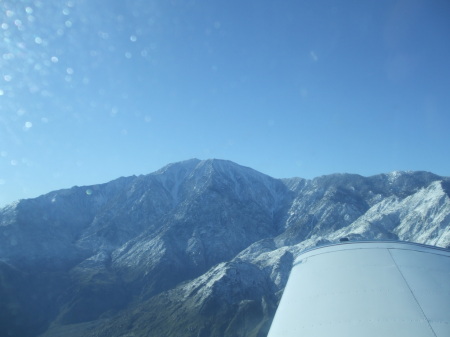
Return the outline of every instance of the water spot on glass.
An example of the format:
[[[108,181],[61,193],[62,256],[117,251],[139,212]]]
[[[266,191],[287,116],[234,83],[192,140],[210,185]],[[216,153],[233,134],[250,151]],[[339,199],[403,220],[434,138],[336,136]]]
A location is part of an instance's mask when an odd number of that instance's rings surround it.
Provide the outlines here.
[[[34,22],[35,21],[35,17],[31,15],[30,14],[27,18],[28,21],[30,22]]]
[[[85,193],[87,194],[85,195],[92,195],[93,191],[91,189],[87,189]]]
[[[144,120],[146,123],[150,123],[152,120],[153,119],[149,116],[145,116]]]
[[[74,7],[74,2],[73,1],[69,1],[66,3],[68,7]]]
[[[0,90],[0,96],[3,96],[4,94],[4,92],[1,88]]]
[[[23,28],[22,25],[22,21],[18,19],[17,18],[14,22],[14,23],[19,29]]]
[[[53,63],[57,63],[59,61],[58,57],[54,56],[53,57],[52,55],[51,60]]]
[[[13,246],[17,245],[17,239],[15,237],[11,237],[10,240],[10,245]]]
[[[12,60],[14,58],[14,54],[10,53],[6,53],[2,55],[2,58],[5,60]]]
[[[31,84],[29,88],[29,92],[33,94],[38,92],[40,90],[39,86],[35,85],[36,84]]]
[[[62,29],[58,29],[57,31],[57,35],[60,36],[64,35],[64,30]]]
[[[6,13],[7,16],[10,17],[14,16],[14,12],[10,10],[7,10]]]
[[[18,165],[18,161],[14,159],[10,161],[10,164],[13,166],[17,166]]]
[[[70,10],[68,8],[64,8],[62,11],[63,15],[67,15],[66,16],[70,14]]]
[[[10,82],[12,80],[12,76],[10,75],[4,75],[4,79],[6,82]]]
[[[43,41],[40,37],[36,37],[34,40],[36,44],[42,44]]]
[[[73,24],[72,21],[68,20],[66,21],[65,22],[65,26],[68,28],[72,27]]]
[[[126,52],[125,55],[125,56],[127,59],[131,59],[132,58],[132,54],[130,52]]]
[[[28,121],[26,123],[25,121],[24,128],[27,130],[31,129],[33,125],[32,122]]]
[[[3,23],[2,22],[1,27],[3,30],[6,30],[10,27],[9,26],[7,23]]]
[[[52,97],[52,93],[50,91],[46,90],[43,90],[40,92],[41,96],[46,97]]]
[[[137,41],[137,36],[133,35],[130,36],[130,41],[135,42]]]
[[[303,87],[300,91],[300,96],[304,99],[308,97],[308,90],[304,88]]]
[[[66,69],[66,71],[68,75],[72,75],[74,72],[73,68],[70,68],[70,67]]]
[[[30,7],[26,7],[25,10],[27,14],[32,14],[33,13],[33,9]]]
[[[109,34],[105,32],[100,31],[97,33],[99,37],[103,39],[107,39],[109,38]]]

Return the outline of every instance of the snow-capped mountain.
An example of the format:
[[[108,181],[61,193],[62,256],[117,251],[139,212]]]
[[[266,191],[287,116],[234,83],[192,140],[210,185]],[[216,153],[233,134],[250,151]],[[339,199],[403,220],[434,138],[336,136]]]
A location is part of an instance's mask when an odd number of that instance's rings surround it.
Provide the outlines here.
[[[425,172],[395,172],[370,177],[348,174],[336,174],[309,180],[297,178],[279,180],[228,161],[192,159],[184,162],[171,164],[149,175],[120,178],[109,183],[51,192],[38,198],[19,201],[0,210],[0,336],[265,336],[285,285],[294,259],[302,250],[319,245],[336,242],[344,236],[354,240],[406,240],[450,248],[450,179]]]

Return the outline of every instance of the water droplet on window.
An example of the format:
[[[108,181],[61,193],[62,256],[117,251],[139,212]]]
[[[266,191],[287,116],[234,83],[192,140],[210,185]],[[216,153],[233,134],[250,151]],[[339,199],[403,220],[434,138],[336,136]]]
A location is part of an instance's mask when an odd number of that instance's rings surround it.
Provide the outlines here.
[[[2,55],[2,58],[5,60],[10,60],[14,58],[14,55],[11,53],[6,53]]]
[[[87,189],[86,191],[86,195],[92,195],[93,191],[91,189]]]
[[[43,41],[40,37],[36,37],[34,40],[36,44],[42,44]]]
[[[99,37],[103,39],[107,39],[109,38],[109,34],[105,32],[100,31],[97,33]]]
[[[51,60],[53,63],[57,63],[59,61],[58,57],[54,56],[53,57],[52,55]]]
[[[26,121],[24,125],[25,129],[29,129],[32,128],[33,124],[29,121]]]
[[[26,7],[25,10],[27,14],[32,14],[33,13],[33,9],[30,7]]]
[[[137,41],[137,37],[135,35],[131,35],[130,38],[130,39],[132,42],[136,42]]]
[[[72,27],[73,24],[72,23],[70,20],[68,20],[65,22],[65,26],[68,28]]]
[[[126,52],[125,55],[125,56],[127,59],[131,59],[132,55],[130,52]]]
[[[12,80],[12,76],[10,75],[4,75],[4,79],[6,82],[10,82]]]

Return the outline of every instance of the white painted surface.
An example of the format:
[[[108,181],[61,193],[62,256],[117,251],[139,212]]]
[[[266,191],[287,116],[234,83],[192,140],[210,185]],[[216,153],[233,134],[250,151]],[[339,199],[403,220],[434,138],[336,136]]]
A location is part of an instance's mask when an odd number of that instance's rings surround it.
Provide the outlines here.
[[[295,263],[268,336],[273,337],[305,337],[354,336],[377,337],[381,336],[410,337],[450,337],[450,252],[421,245],[401,242],[364,242],[335,245],[311,250],[299,256]]]

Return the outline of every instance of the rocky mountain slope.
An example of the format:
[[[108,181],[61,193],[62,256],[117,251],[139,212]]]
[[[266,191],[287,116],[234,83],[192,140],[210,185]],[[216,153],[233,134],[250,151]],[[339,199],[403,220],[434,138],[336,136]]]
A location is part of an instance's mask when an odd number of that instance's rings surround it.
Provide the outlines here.
[[[0,210],[0,336],[265,336],[285,285],[294,259],[302,250],[319,245],[336,242],[343,237],[359,240],[406,240],[450,248],[450,179],[425,172],[396,172],[369,177],[347,174],[328,175],[309,180],[297,178],[278,180],[226,160],[193,160],[171,164],[152,174],[118,179],[102,185],[79,187],[53,192],[34,199],[22,200]]]

